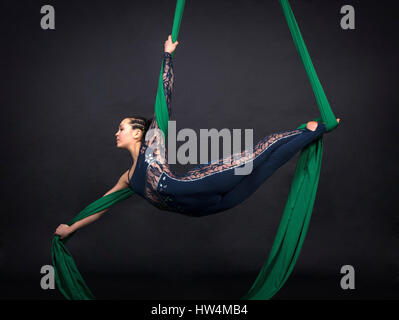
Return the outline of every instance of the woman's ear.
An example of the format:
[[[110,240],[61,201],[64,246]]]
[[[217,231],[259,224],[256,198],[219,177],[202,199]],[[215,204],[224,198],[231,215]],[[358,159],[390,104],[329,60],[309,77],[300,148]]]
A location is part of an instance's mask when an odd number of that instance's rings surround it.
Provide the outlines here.
[[[133,137],[138,140],[141,140],[143,132],[141,131],[143,130],[138,129],[134,129],[133,132]]]

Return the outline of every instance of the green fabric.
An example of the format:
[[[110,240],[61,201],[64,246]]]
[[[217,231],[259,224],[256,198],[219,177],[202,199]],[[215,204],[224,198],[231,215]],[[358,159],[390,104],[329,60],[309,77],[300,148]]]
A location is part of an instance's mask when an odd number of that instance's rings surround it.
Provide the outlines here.
[[[159,127],[164,134],[165,140],[165,145],[167,144],[168,128],[169,115],[163,86],[162,72],[163,70],[163,62],[161,63],[161,69],[158,81],[158,86],[155,105],[155,114],[157,121]],[[177,41],[179,31],[185,3],[185,0],[177,0],[177,4],[176,6],[173,26],[172,31],[172,40],[173,42]],[[174,56],[175,52],[173,52],[172,57]]]
[[[240,299],[269,299],[282,287],[289,276],[296,262],[307,231],[315,199],[320,172],[323,147],[323,140],[320,138],[303,149],[299,158],[288,198],[280,224],[270,253],[266,263],[261,270],[254,283],[246,295]],[[90,300],[95,298],[85,283],[65,245],[68,240],[72,235],[62,240],[55,236],[52,242],[52,258],[57,285],[62,294],[68,299]],[[321,116],[315,120],[324,122],[328,132],[337,127],[337,122],[322,88],[317,76],[289,4],[287,0],[280,0],[288,24],[295,44],[305,67],[314,92]],[[89,205],[67,224],[69,225],[107,208],[118,202],[128,198],[135,192],[128,188],[110,194],[99,199]],[[163,88],[162,71],[164,66],[161,66],[155,105],[155,115],[159,126],[167,138],[167,131],[169,116]],[[177,39],[183,13],[185,0],[178,0],[176,7],[172,32],[172,39],[175,43]],[[305,128],[306,123],[298,127],[299,130]]]
[[[76,233],[72,233],[66,238],[62,239],[57,235],[53,237],[51,249],[52,257],[52,262],[55,272],[55,278],[57,286],[63,295],[70,300],[90,300],[95,298],[85,283],[80,273],[77,268],[72,256],[65,246],[66,242]],[[134,193],[130,188],[126,188],[107,195],[97,200],[90,204],[68,223],[69,226],[82,219],[108,208],[118,202],[126,199],[132,196]]]
[[[332,111],[327,98],[319,80],[308,51],[301,34],[288,0],[280,0],[281,5],[297,50],[301,58],[306,71],[308,76],[314,93],[321,117],[326,126],[327,131],[330,131],[335,128],[338,124],[335,116]]]
[[[68,237],[61,240],[58,235],[54,236],[51,248],[52,261],[55,272],[55,278],[57,286],[62,294],[68,299],[73,300],[93,300],[95,297],[85,283],[82,276],[78,270],[70,253],[64,245],[74,233]],[[76,222],[112,206],[116,203],[126,199],[134,194],[130,187],[107,195],[95,201],[89,205],[83,210],[72,220],[67,225],[71,225]],[[163,66],[162,64],[158,85],[155,107],[155,114],[160,128],[164,133],[166,138],[169,116],[163,88],[162,74]],[[184,8],[185,0],[178,0],[176,6],[172,32],[172,39],[174,43],[177,39]]]
[[[322,137],[303,148],[299,157],[284,212],[267,261],[247,294],[240,299],[245,300],[264,300],[272,298],[284,284],[292,271],[298,257],[306,235],[316,195],[320,172],[323,148],[323,142]],[[287,0],[280,0],[284,13],[296,47],[304,65],[314,92],[321,116],[314,120],[324,122],[328,131],[334,129],[338,124],[329,104],[316,73],[293,13]],[[297,128],[304,129],[306,123]]]
[[[248,293],[241,299],[246,300],[263,300],[270,299],[285,283],[294,267],[306,235],[315,199],[318,184],[321,165],[323,146],[323,140],[319,139],[303,149],[299,158],[288,198],[280,224],[275,237],[269,257]]]

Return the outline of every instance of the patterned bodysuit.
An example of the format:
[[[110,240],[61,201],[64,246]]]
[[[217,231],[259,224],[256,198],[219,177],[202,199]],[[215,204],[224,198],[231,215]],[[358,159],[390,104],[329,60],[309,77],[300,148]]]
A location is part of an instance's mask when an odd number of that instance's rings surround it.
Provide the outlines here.
[[[255,192],[264,181],[305,146],[320,137],[326,130],[324,124],[320,123],[314,132],[306,128],[280,132],[268,135],[255,144],[251,154],[245,151],[207,164],[202,164],[188,171],[184,174],[177,174],[173,172],[168,164],[164,140],[161,134],[155,134],[149,139],[142,143],[134,172],[129,182],[130,188],[159,209],[176,212],[192,216],[203,216],[220,212],[236,206]],[[169,112],[171,114],[171,101],[174,77],[172,57],[169,53],[163,52],[163,81],[165,96]],[[235,175],[235,169],[243,166],[253,160],[251,173],[247,175]],[[155,115],[149,129],[159,129]]]

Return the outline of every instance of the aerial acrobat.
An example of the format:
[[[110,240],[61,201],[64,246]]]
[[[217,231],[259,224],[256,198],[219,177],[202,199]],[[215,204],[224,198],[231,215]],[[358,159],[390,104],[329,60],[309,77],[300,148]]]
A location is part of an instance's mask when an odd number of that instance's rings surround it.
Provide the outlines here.
[[[132,166],[120,178],[116,185],[108,191],[105,195],[128,187],[158,208],[163,210],[172,211],[192,216],[203,216],[221,212],[231,208],[241,203],[257,190],[273,173],[304,147],[321,136],[326,130],[323,122],[309,121],[304,129],[291,130],[270,134],[262,139],[254,146],[252,154],[244,152],[231,155],[231,161],[225,161],[221,159],[217,162],[200,165],[182,175],[178,175],[172,171],[167,161],[163,137],[155,133],[149,142],[145,140],[147,129],[159,129],[156,117],[149,119],[139,116],[126,118],[122,120],[116,133],[116,143],[118,148],[128,150],[132,157]],[[174,76],[172,54],[178,45],[178,41],[173,42],[170,34],[164,45],[163,60],[163,82],[165,97],[170,115]],[[62,224],[57,228],[55,234],[63,238],[80,228],[98,219],[107,209],[79,221],[70,226]],[[249,162],[253,161],[253,171],[247,175],[236,175],[233,170]],[[145,151],[151,146],[151,154]]]
[[[114,204],[125,199],[136,193],[158,208],[163,210],[176,212],[190,216],[200,217],[221,212],[238,205],[252,194],[279,168],[301,150],[285,208],[268,259],[251,288],[243,299],[269,299],[283,286],[294,266],[304,240],[312,211],[319,179],[323,147],[323,134],[332,130],[338,125],[340,119],[335,118],[316,73],[292,11],[287,0],[279,0],[281,5],[295,44],[309,78],[321,116],[294,129],[271,134],[260,140],[249,154],[245,151],[214,162],[198,166],[178,176],[168,165],[166,148],[164,144],[170,113],[174,76],[172,57],[178,43],[177,38],[180,26],[185,0],[177,0],[172,33],[165,42],[155,106],[155,115],[151,120],[137,115],[122,120],[115,135],[118,148],[128,150],[132,157],[132,165],[120,178],[117,184],[102,197],[90,204],[68,223],[59,225],[52,242],[52,260],[55,271],[55,277],[58,287],[67,299],[94,299],[93,295],[86,285],[65,245],[66,241],[80,228],[96,220]],[[247,175],[235,175],[235,169],[248,163],[252,163],[252,171]],[[153,133],[149,138],[147,132]]]

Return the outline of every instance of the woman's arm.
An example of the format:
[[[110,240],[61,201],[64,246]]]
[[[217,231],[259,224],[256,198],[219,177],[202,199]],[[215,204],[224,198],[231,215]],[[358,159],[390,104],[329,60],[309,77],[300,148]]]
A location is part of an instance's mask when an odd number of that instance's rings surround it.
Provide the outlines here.
[[[60,224],[55,231],[54,235],[59,235],[61,239],[65,238],[70,234],[83,227],[93,222],[102,216],[103,213],[108,212],[109,208],[101,211],[83,219],[76,222],[70,226],[64,224]],[[104,194],[104,196],[109,194],[126,188],[129,186],[128,177],[128,171],[126,171],[120,178],[114,187]]]
[[[165,98],[169,114],[169,118],[171,115],[171,100],[173,88],[174,78],[174,74],[172,56],[170,53],[165,51],[163,54],[163,71],[162,75],[163,81],[163,85],[165,96]]]
[[[164,44],[163,63],[163,83],[165,95],[166,100],[169,113],[171,113],[171,106],[170,102],[173,88],[174,78],[172,55],[176,48],[179,43],[178,41],[173,43],[171,35],[170,34]]]
[[[178,44],[178,41],[172,43],[172,39],[170,34],[168,38],[165,42],[164,45],[163,60],[162,58],[163,66],[162,73],[163,85],[165,96],[166,101],[169,114],[169,118],[171,115],[171,100],[174,81],[174,74],[173,67],[172,54],[175,50]],[[149,129],[160,129],[157,123],[155,113],[152,122]]]

